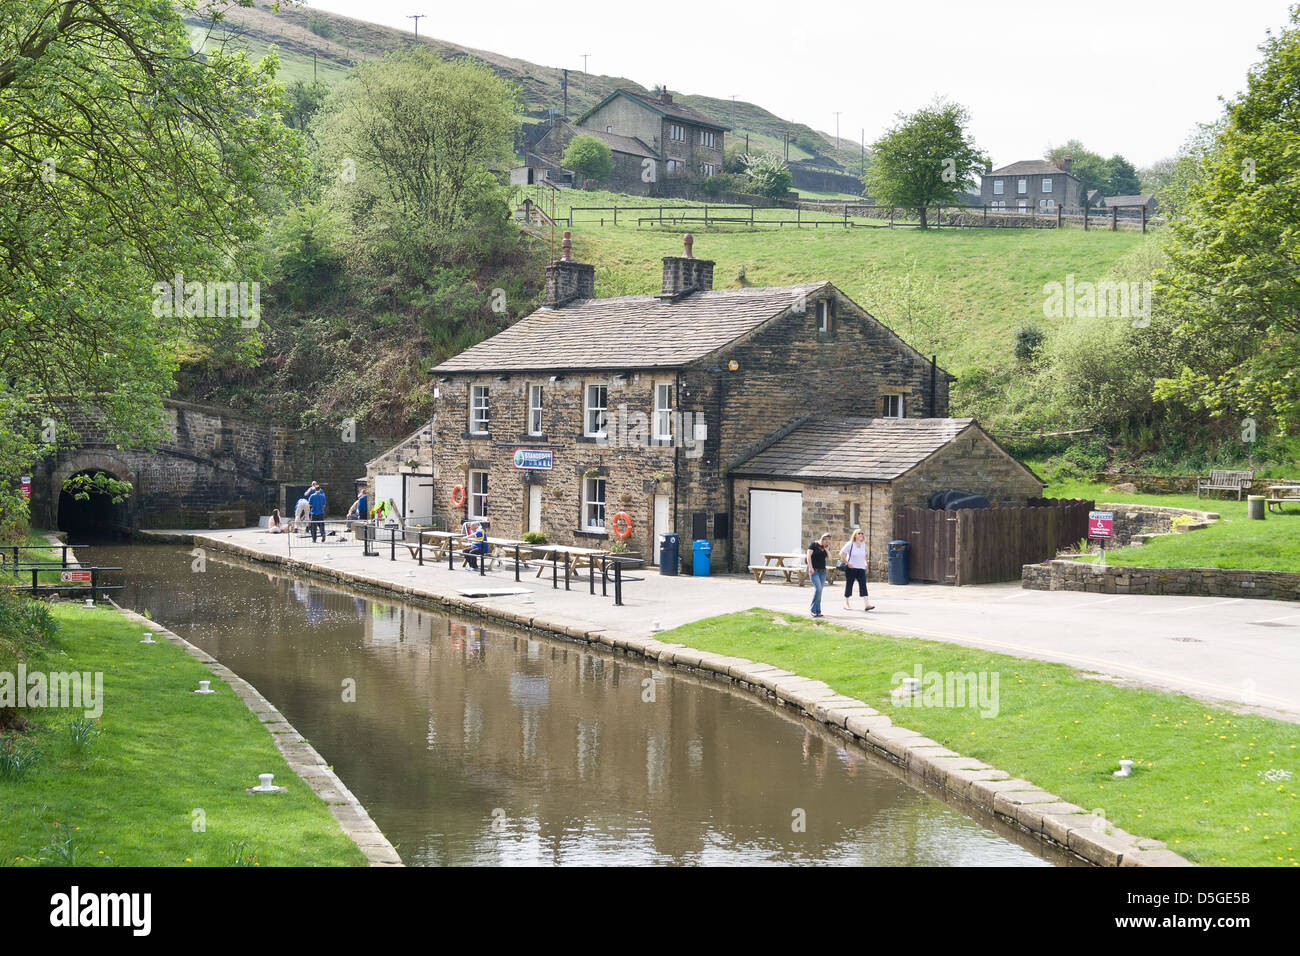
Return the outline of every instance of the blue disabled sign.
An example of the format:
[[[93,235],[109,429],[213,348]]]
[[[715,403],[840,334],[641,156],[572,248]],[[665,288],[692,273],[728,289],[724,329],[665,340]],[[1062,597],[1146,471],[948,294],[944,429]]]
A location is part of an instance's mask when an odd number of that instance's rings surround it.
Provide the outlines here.
[[[525,449],[521,448],[514,451],[514,467],[518,469],[537,470],[551,470],[553,466],[553,451],[548,449]]]

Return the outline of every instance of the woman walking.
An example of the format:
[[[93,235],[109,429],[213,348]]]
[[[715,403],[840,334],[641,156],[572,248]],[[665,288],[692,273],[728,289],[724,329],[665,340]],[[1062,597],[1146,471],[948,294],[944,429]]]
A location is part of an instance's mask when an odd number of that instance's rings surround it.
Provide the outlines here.
[[[815,588],[811,606],[811,613],[814,618],[822,618],[821,605],[822,593],[827,578],[826,563],[831,535],[827,532],[818,539],[811,542],[806,556],[807,570],[810,580]]]
[[[841,559],[847,566],[845,572],[845,610],[852,610],[850,603],[854,581],[858,582],[859,594],[864,600],[864,611],[870,611],[875,606],[869,603],[866,581],[868,563],[867,550],[864,532],[856,527],[850,539],[841,549],[839,553]]]

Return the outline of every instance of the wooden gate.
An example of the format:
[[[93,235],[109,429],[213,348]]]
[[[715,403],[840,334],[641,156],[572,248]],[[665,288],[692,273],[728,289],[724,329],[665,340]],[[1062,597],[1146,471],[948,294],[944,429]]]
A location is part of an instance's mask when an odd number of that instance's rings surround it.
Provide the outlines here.
[[[918,508],[901,509],[895,516],[895,537],[909,541],[910,579],[962,585],[990,583],[1020,579],[1022,566],[1053,558],[1061,549],[1087,536],[1088,514],[1095,506],[1093,501],[1054,499],[1030,499],[1028,507],[942,511]]]

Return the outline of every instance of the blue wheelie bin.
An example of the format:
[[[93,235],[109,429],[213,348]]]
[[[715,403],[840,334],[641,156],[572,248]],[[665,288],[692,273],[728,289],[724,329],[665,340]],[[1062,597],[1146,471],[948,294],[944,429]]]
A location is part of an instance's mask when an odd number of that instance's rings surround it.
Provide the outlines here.
[[[907,585],[910,579],[909,572],[908,542],[900,539],[888,542],[889,570],[889,584],[894,585]]]
[[[705,539],[698,539],[693,542],[693,576],[708,576],[710,572],[710,563],[711,543]]]
[[[659,557],[659,574],[667,576],[677,576],[679,568],[679,536],[675,533],[663,533],[661,537]]]

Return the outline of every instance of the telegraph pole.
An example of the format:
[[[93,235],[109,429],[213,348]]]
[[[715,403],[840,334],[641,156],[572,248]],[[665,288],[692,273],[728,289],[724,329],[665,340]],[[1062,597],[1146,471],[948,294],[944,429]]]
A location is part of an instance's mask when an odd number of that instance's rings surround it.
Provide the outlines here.
[[[408,15],[407,18],[414,20],[414,33],[415,39],[418,43],[418,23],[419,19],[423,18],[427,15]]]
[[[564,67],[563,72],[562,90],[563,88],[563,111],[561,119],[567,120],[567,105],[568,83],[568,69]]]
[[[588,73],[587,65],[590,54],[582,54],[584,62],[583,72],[586,74]]]
[[[840,145],[839,126],[839,117],[841,116],[841,112],[838,111],[834,113],[836,120],[836,149],[839,149]]]

